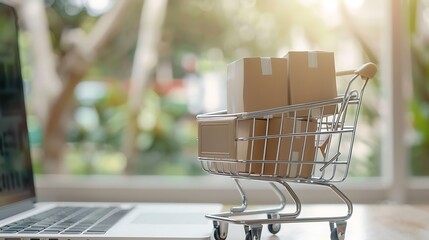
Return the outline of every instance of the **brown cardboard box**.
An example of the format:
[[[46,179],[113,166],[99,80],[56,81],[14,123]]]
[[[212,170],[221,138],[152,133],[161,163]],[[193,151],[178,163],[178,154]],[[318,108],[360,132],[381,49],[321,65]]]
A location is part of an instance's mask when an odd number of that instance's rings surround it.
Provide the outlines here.
[[[287,161],[304,161],[309,162],[314,161],[316,148],[315,145],[315,135],[307,135],[305,136],[294,136],[282,137],[279,145],[279,138],[269,138],[267,145],[267,151],[266,160],[271,160],[279,161],[279,164],[271,163],[264,163],[263,169],[264,175],[297,178],[308,178],[312,175],[313,164],[287,163]],[[294,125],[294,120],[290,118],[284,118],[283,121],[282,131],[280,131],[281,127],[281,118],[270,119],[268,132],[270,136],[283,134],[298,133],[315,132],[317,128],[317,121],[310,121],[296,120]],[[295,126],[295,132],[293,130]]]
[[[243,58],[229,64],[227,72],[227,113],[233,113],[248,112],[268,109],[288,105],[287,62],[286,58],[265,58],[256,57],[252,58]]]
[[[310,51],[290,51],[285,57],[288,61],[288,70],[289,98],[289,105],[313,102],[332,99],[337,97],[337,92],[335,71],[334,52]],[[323,109],[323,116],[335,114],[335,106],[330,106]],[[311,117],[320,117],[322,109],[312,109],[311,113]],[[303,117],[308,115],[308,111],[298,111],[296,116]]]
[[[198,156],[206,158],[221,159],[226,162],[219,162],[213,161],[210,165],[211,170],[216,172],[239,173],[257,173],[261,172],[261,163],[240,163],[234,164],[239,160],[262,160],[263,156],[265,141],[263,139],[251,141],[252,140],[242,141],[236,139],[257,136],[262,136],[266,135],[266,120],[262,119],[258,119],[238,120],[234,117],[198,119]],[[253,129],[255,129],[255,133],[253,136]],[[255,122],[255,128],[252,127]],[[253,144],[253,153],[252,151]]]

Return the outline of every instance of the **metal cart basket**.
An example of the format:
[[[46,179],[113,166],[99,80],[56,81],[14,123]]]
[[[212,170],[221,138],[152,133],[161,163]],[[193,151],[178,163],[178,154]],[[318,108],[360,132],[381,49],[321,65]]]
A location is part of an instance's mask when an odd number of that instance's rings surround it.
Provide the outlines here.
[[[236,128],[241,124],[246,124],[251,128],[250,134],[242,136],[235,134],[235,144],[243,144],[248,147],[244,159],[231,159],[219,157],[198,157],[202,167],[209,174],[228,176],[234,179],[242,199],[242,206],[234,207],[228,212],[209,214],[205,216],[213,221],[214,228],[213,238],[217,240],[227,239],[228,223],[244,225],[246,240],[257,240],[261,239],[262,224],[268,224],[268,230],[274,234],[279,232],[282,223],[329,222],[332,240],[345,239],[346,221],[351,217],[353,210],[352,202],[333,183],[345,181],[349,169],[358,118],[364,92],[368,80],[374,76],[378,68],[372,63],[366,63],[356,70],[337,72],[337,77],[347,75],[352,76],[345,88],[344,94],[330,100],[310,103],[293,105],[260,111],[235,114],[228,114],[221,112],[198,115],[198,121],[222,119],[232,120]],[[290,182],[316,185],[330,189],[347,207],[347,212],[344,216],[326,217],[300,217],[301,209],[301,201],[290,185]],[[270,209],[247,210],[248,204],[246,195],[240,182],[242,180],[264,181],[269,183],[279,198],[280,206]],[[284,186],[286,192],[294,202],[294,212],[282,212],[286,206],[286,194],[277,186]],[[360,77],[364,81],[360,84],[354,81]],[[263,128],[257,124],[260,120],[264,121]],[[251,218],[262,214],[267,218]]]

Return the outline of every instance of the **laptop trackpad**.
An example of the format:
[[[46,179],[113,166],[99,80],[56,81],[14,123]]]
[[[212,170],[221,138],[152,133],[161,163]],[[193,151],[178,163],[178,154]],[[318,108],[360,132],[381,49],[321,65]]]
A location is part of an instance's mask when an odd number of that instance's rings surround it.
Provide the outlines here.
[[[155,213],[146,212],[139,215],[130,223],[135,224],[176,224],[174,225],[181,224],[207,224],[208,221],[202,213],[160,213],[159,212]]]

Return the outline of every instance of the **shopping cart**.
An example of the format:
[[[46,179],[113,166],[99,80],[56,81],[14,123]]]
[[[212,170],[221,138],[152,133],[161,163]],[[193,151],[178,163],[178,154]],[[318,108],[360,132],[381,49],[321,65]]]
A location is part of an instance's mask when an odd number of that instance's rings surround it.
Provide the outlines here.
[[[245,144],[249,149],[245,159],[231,159],[219,157],[198,157],[203,169],[211,174],[233,177],[242,199],[241,206],[231,208],[229,212],[210,214],[205,216],[213,221],[214,228],[213,238],[217,240],[227,239],[228,223],[243,225],[245,230],[245,240],[257,240],[261,239],[262,224],[268,224],[268,230],[273,234],[279,233],[282,223],[329,222],[332,240],[345,239],[346,221],[351,217],[353,210],[352,202],[333,183],[345,181],[349,169],[358,118],[364,92],[368,80],[374,77],[377,69],[374,63],[366,63],[356,70],[337,72],[338,77],[348,75],[352,76],[345,88],[345,93],[334,99],[306,104],[300,104],[260,111],[235,114],[228,114],[221,112],[197,115],[198,121],[225,119],[232,119],[238,130],[239,124],[250,123],[251,129],[250,134],[246,136],[235,135],[235,144]],[[344,216],[308,217],[300,217],[302,206],[299,198],[292,188],[288,183],[310,184],[330,189],[344,204],[347,208],[347,212]],[[252,180],[268,182],[279,198],[280,204],[277,208],[249,210],[247,198],[240,180]],[[287,194],[293,200],[294,210],[289,212],[283,212],[286,206]],[[258,130],[260,120],[264,121],[263,130]],[[364,83],[358,84],[356,80],[360,76]],[[260,215],[266,216],[261,219]]]

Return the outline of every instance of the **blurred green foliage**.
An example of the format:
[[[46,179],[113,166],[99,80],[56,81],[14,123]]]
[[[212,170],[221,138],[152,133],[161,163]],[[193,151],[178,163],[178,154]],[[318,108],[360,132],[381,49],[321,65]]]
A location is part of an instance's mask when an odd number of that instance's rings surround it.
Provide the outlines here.
[[[417,176],[429,176],[429,39],[427,35],[427,30],[429,30],[428,24],[421,19],[427,14],[429,7],[427,2],[418,0],[408,0],[409,11],[410,35],[413,84],[413,98],[410,104],[410,109],[414,131],[413,141],[410,148],[411,158],[411,174]]]
[[[139,131],[137,143],[138,153],[140,160],[135,170],[135,174],[196,175],[202,174],[202,170],[197,160],[197,132],[195,117],[188,113],[186,103],[177,93],[183,88],[182,79],[185,75],[181,61],[184,55],[191,53],[197,56],[199,60],[197,72],[201,74],[208,72],[224,72],[227,63],[245,56],[277,56],[284,46],[293,46],[294,33],[302,31],[309,45],[316,48],[323,46],[331,50],[349,33],[347,27],[341,28],[329,26],[321,15],[322,1],[314,1],[312,8],[298,0],[292,1],[277,0],[265,1],[235,1],[187,0],[184,5],[184,1],[169,1],[166,18],[164,23],[160,53],[160,60],[168,59],[172,66],[173,77],[166,86],[154,80],[144,93],[144,101],[139,116]],[[79,85],[75,96],[74,115],[70,117],[67,134],[68,145],[65,160],[71,174],[121,174],[125,166],[126,159],[120,150],[127,114],[126,105],[129,80],[136,43],[140,13],[143,1],[134,1],[118,34],[109,44],[108,48],[99,56],[80,86],[94,92],[102,91],[88,99],[79,95]],[[61,42],[65,30],[77,28],[87,31],[93,27],[99,17],[88,14],[84,7],[76,9],[71,16],[66,10],[68,4],[73,1],[61,0],[51,0],[47,6],[49,27],[55,52],[62,55]],[[357,154],[358,158],[350,173],[355,176],[379,176],[379,138],[363,138],[363,145],[370,149],[368,154]],[[41,174],[39,149],[43,134],[37,120],[30,112],[29,121],[30,135],[37,171]],[[371,126],[378,118],[377,106],[373,104],[363,106],[361,119]],[[375,88],[371,91],[379,91]]]

